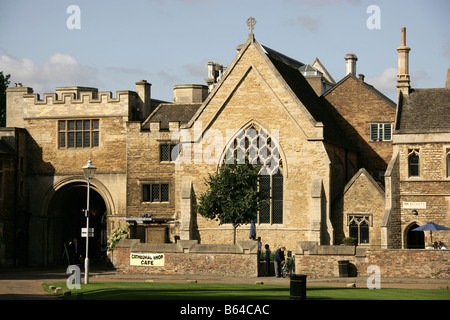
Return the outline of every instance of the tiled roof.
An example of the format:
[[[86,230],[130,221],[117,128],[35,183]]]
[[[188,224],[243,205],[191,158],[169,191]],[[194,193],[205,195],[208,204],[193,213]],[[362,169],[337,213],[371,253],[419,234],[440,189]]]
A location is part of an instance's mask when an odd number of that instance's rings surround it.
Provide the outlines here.
[[[427,133],[450,132],[450,89],[439,88],[433,89],[411,89],[409,96],[403,96],[398,109],[396,129],[396,133]]]
[[[150,122],[161,122],[160,128],[164,130],[165,129],[169,129],[169,122],[173,121],[174,122],[179,121],[181,125],[187,123],[194,115],[198,109],[201,105],[201,103],[183,104],[173,104],[167,103],[163,104],[160,104],[153,112],[144,123],[142,129],[150,129]]]
[[[339,146],[349,149],[354,149],[354,147],[346,138],[343,130],[332,117],[331,112],[325,101],[319,98],[299,70],[298,69],[304,65],[298,62],[294,62],[296,61],[278,53],[274,54],[270,53],[275,51],[269,51],[267,47],[264,47],[270,60],[283,78],[286,83],[312,116],[317,122],[322,122],[324,126],[323,133],[325,140]]]

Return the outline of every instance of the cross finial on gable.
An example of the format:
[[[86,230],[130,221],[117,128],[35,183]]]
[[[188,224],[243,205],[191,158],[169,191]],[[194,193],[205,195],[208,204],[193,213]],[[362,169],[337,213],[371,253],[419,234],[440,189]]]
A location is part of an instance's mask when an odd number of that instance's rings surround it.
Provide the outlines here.
[[[255,18],[251,17],[247,19],[247,24],[250,31],[250,34],[253,34],[253,30],[256,23],[256,22]]]

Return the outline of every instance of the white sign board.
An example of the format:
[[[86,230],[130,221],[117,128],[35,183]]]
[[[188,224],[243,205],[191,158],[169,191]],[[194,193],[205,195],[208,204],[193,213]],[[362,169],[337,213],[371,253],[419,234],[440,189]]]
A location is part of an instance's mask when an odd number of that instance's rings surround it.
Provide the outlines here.
[[[130,265],[133,266],[164,266],[164,254],[141,253],[140,253],[131,253],[130,256]]]
[[[403,209],[426,209],[426,202],[403,202]]]
[[[82,228],[81,231],[81,236],[83,237],[87,237],[87,228]],[[89,228],[89,237],[94,237],[94,228]]]

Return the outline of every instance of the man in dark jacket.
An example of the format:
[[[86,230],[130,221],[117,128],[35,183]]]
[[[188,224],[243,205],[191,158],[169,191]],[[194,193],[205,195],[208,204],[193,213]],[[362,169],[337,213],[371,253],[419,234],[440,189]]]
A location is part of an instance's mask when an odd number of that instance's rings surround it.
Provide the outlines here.
[[[276,252],[274,256],[274,267],[275,275],[277,278],[281,277],[281,263],[285,262],[284,252],[286,248],[284,246],[276,250]]]

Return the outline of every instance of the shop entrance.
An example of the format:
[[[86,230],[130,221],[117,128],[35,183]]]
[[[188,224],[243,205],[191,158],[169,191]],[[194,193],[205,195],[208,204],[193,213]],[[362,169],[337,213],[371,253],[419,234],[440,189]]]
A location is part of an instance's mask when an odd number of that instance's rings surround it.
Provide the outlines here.
[[[68,263],[65,249],[70,241],[77,237],[79,248],[85,260],[86,238],[81,237],[81,228],[86,228],[86,220],[85,211],[87,203],[87,183],[75,182],[64,186],[57,190],[51,200],[48,211],[49,222],[48,227],[48,261],[50,265],[59,265]],[[106,207],[105,202],[101,195],[91,185],[90,194],[90,210],[89,227],[94,229],[94,237],[89,238],[89,261],[93,263],[101,261],[106,253],[107,238],[106,237]]]
[[[406,248],[411,249],[424,249],[425,247],[424,233],[423,232],[411,231],[414,229],[419,227],[418,225],[414,223],[409,228],[406,235],[406,244],[407,244]]]

